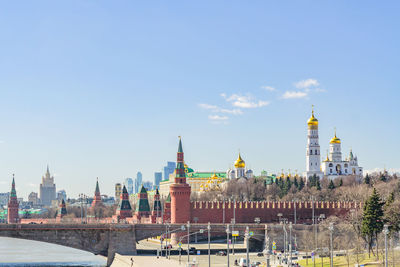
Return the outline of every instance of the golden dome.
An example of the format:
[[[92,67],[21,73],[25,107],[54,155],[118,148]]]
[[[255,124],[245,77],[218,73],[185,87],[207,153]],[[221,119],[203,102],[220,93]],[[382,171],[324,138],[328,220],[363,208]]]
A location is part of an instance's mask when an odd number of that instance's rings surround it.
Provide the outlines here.
[[[213,180],[220,178],[214,173],[213,177],[212,175],[211,178],[211,179],[215,179]]]
[[[318,121],[315,117],[314,114],[314,110],[312,110],[312,114],[310,118],[308,119],[307,123],[310,128],[313,128],[318,127]]]
[[[335,130],[335,135],[334,136],[330,141],[331,144],[335,144],[333,143],[340,144],[341,142],[341,141],[336,135],[336,128]]]
[[[241,158],[240,154],[240,152],[237,160],[236,160],[234,164],[235,168],[245,168],[245,161]]]

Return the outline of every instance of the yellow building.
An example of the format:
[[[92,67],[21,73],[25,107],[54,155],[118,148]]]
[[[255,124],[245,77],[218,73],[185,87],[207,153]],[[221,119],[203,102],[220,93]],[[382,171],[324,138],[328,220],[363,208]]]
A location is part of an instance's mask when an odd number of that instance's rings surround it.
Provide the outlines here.
[[[200,192],[205,190],[205,188],[208,188],[215,184],[219,184],[227,180],[226,176],[226,172],[196,172],[185,164],[186,179],[187,183],[191,186],[191,192]],[[169,192],[169,188],[172,183],[174,183],[175,171],[170,175],[168,180],[164,180],[160,182],[160,195],[167,196]],[[208,182],[212,180],[214,182]]]

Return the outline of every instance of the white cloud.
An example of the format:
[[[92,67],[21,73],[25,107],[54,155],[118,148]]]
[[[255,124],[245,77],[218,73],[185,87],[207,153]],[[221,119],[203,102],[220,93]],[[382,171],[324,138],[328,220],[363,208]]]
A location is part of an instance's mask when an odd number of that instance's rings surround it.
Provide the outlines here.
[[[200,106],[198,107],[205,109],[213,111],[211,112],[219,113],[223,113],[235,115],[241,115],[243,114],[242,110],[238,109],[227,109],[218,107],[218,106],[201,103],[197,105]]]
[[[276,91],[276,88],[269,86],[262,86],[261,88],[266,90],[269,91]]]
[[[198,107],[205,109],[217,109],[218,107],[214,105],[204,104],[205,103],[201,103],[197,105],[200,106]]]
[[[282,98],[285,99],[293,99],[304,98],[308,95],[307,92],[297,91],[287,91],[283,94]]]
[[[304,89],[306,88],[319,86],[319,82],[315,79],[313,79],[309,78],[311,79],[302,80],[298,82],[295,83],[294,86],[299,89]]]
[[[256,108],[266,106],[270,103],[267,101],[258,100],[258,101],[253,99],[253,97],[249,96],[245,96],[234,94],[229,97],[228,98],[225,94],[221,94],[221,96],[225,98],[226,101],[231,103],[233,106],[241,108]]]
[[[208,118],[213,121],[226,121],[230,118],[227,116],[213,115],[209,115]]]

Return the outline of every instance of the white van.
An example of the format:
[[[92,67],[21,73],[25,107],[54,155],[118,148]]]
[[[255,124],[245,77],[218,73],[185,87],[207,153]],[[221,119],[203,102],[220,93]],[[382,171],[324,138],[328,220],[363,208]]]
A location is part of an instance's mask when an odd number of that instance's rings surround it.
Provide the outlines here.
[[[248,266],[247,259],[245,258],[240,258],[239,262],[239,266],[242,267],[247,267]]]

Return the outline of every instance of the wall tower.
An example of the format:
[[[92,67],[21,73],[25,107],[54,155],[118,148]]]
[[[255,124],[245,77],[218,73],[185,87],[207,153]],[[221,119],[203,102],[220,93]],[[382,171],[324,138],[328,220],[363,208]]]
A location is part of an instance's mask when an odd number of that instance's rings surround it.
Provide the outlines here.
[[[15,184],[14,173],[13,175],[12,186],[8,204],[8,211],[7,220],[9,224],[12,223],[19,223],[20,221],[18,213],[19,208],[19,204],[17,198],[15,186]]]
[[[190,201],[191,189],[190,184],[186,183],[186,179],[184,163],[184,154],[183,152],[181,139],[179,136],[179,143],[177,155],[177,166],[175,170],[176,175],[175,176],[174,183],[170,185],[171,207],[171,223],[187,223],[190,219],[191,205]]]

